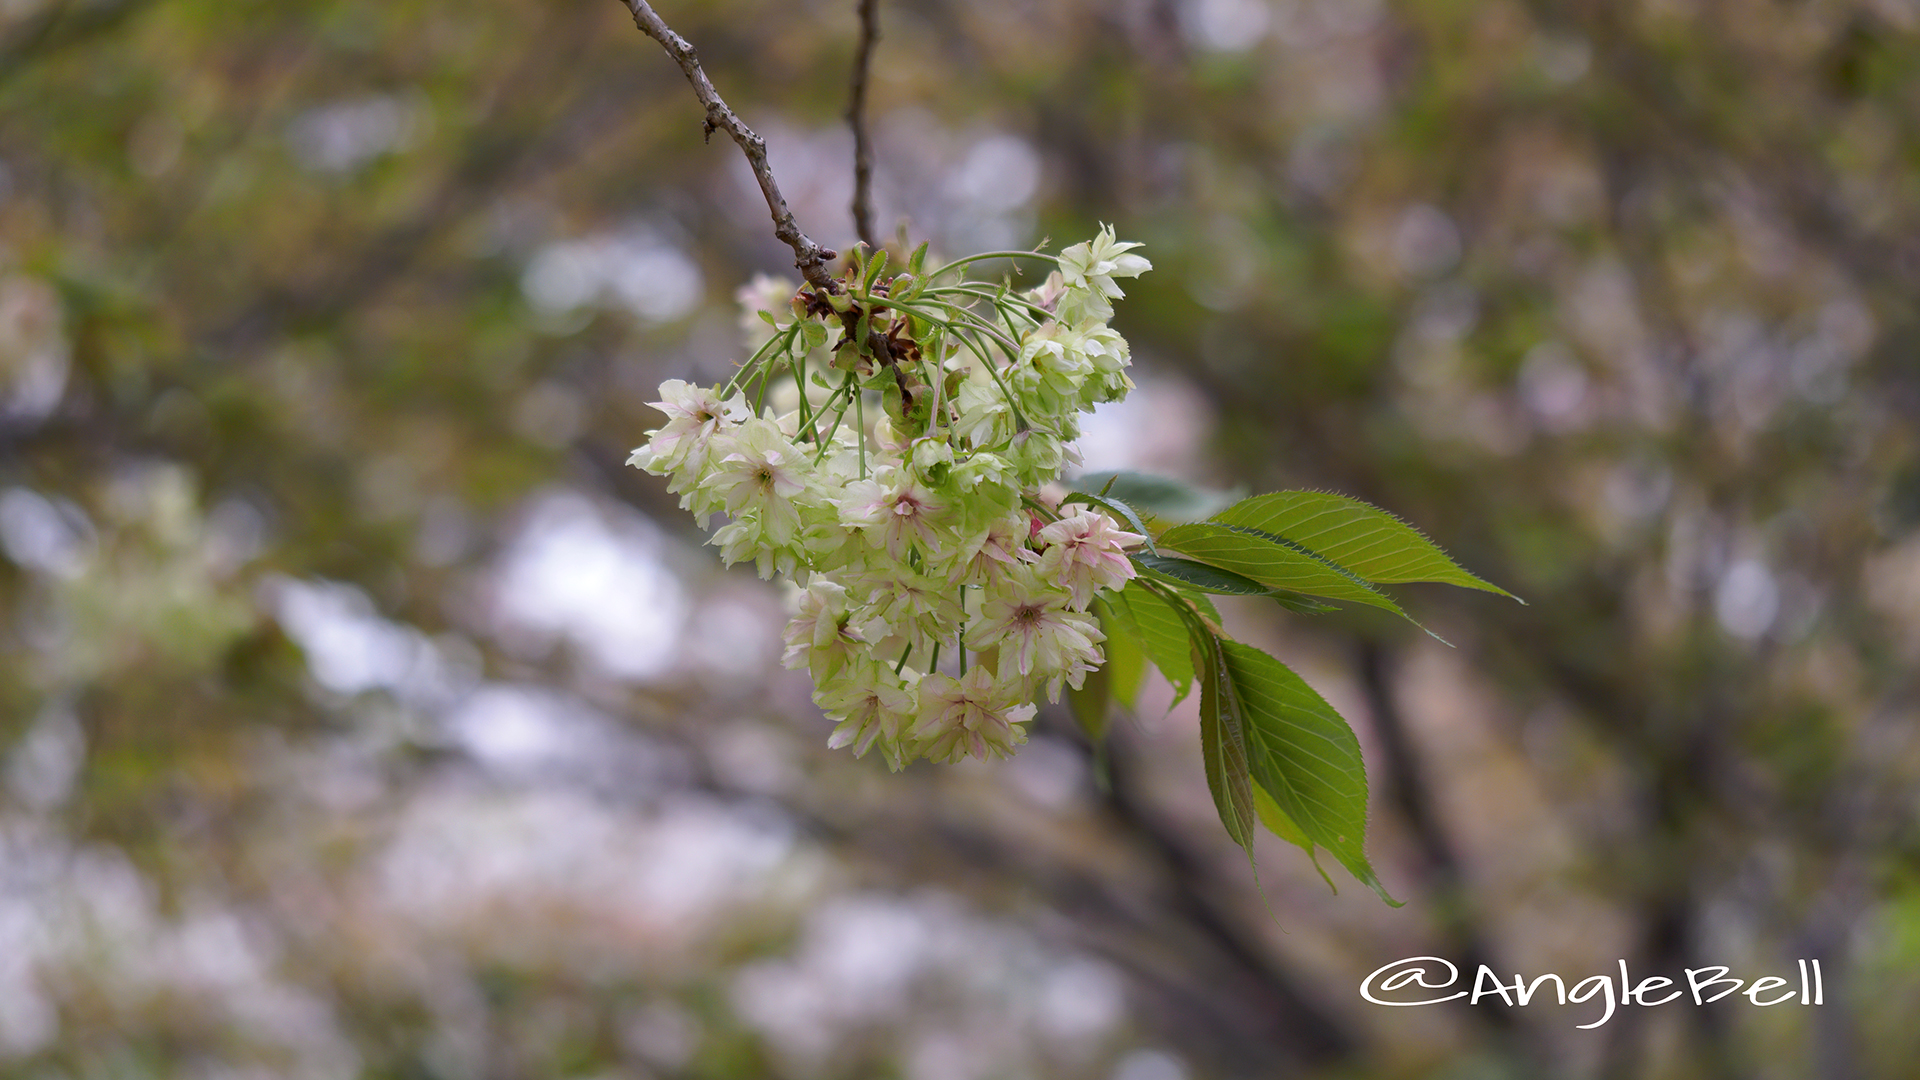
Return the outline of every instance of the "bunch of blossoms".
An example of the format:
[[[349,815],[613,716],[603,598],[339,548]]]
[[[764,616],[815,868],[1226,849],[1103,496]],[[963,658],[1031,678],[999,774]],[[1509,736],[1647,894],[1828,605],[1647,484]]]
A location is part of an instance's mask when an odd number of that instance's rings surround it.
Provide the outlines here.
[[[928,271],[924,243],[901,273],[886,277],[887,253],[857,257],[830,294],[760,279],[742,293],[758,349],[723,388],[667,381],[655,406],[669,418],[628,461],[661,477],[703,524],[726,516],[711,538],[727,564],[753,561],[764,579],[779,572],[798,588],[797,612],[784,632],[786,666],[811,673],[817,705],[836,723],[830,746],[879,750],[894,770],[921,756],[941,762],[1008,756],[1022,742],[1042,691],[1052,700],[1101,664],[1103,633],[1089,608],[1099,590],[1120,588],[1135,574],[1125,550],[1144,541],[1090,504],[1051,504],[1040,495],[1070,461],[1080,413],[1131,390],[1128,343],[1107,325],[1123,279],[1151,268],[1104,226],[1097,237],[1053,256],[1024,252],[980,254]],[[1036,258],[1056,264],[1041,287],[1022,292],[965,277],[966,266],[990,258]]]

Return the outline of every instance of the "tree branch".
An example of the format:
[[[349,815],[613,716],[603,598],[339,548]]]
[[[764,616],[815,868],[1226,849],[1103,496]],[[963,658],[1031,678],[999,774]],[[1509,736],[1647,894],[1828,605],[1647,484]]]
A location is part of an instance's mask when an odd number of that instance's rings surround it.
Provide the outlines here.
[[[849,106],[846,117],[853,133],[855,148],[855,188],[851,209],[858,237],[871,248],[879,248],[874,231],[872,192],[873,157],[866,121],[867,92],[874,49],[879,36],[878,17],[878,0],[859,0],[859,16],[861,31],[853,72]]]
[[[1286,1056],[1288,1069],[1262,1069],[1260,1075],[1297,1076],[1349,1058],[1356,1053],[1356,1040],[1342,1017],[1329,1011],[1301,991],[1292,972],[1247,927],[1214,886],[1206,858],[1156,812],[1134,775],[1144,772],[1142,749],[1115,732],[1110,734],[1109,781],[1101,801],[1120,837],[1162,865],[1170,894],[1164,902],[1167,917],[1185,924],[1215,950],[1226,974],[1219,989],[1230,998],[1252,1006],[1260,1020],[1256,1036]],[[1091,766],[1092,748],[1061,707],[1043,707],[1036,728],[1087,755]]]
[[[840,291],[825,266],[839,254],[817,244],[801,231],[778,186],[768,163],[764,139],[748,128],[726,104],[701,68],[694,48],[662,21],[645,0],[620,0],[631,12],[637,28],[660,44],[681,69],[706,111],[702,132],[709,138],[715,129],[725,130],[746,156],[772,215],[775,236],[792,248],[796,257],[796,267],[811,286],[829,295]]]
[[[768,165],[764,140],[744,124],[718,94],[701,67],[693,47],[669,28],[644,0],[620,0],[632,13],[637,28],[661,44],[682,70],[707,112],[702,129],[709,138],[715,129],[725,130],[746,155],[771,212],[776,237],[791,246],[796,256],[796,267],[822,297],[839,294],[842,289],[825,268],[839,253],[818,245],[800,230]],[[857,334],[863,312],[857,304],[837,313],[850,340],[860,340],[862,347],[882,365],[891,367],[905,400],[910,404],[913,398],[905,376],[895,364],[896,357],[887,337],[871,327],[862,341]]]
[[[1439,815],[1436,796],[1429,784],[1393,690],[1393,660],[1385,647],[1373,641],[1363,641],[1358,647],[1356,667],[1381,750],[1389,795],[1424,856],[1435,921],[1464,967],[1477,971],[1493,961],[1488,939],[1475,908],[1474,895],[1451,838]],[[1545,1066],[1525,1029],[1508,1010],[1474,1011],[1474,1017],[1493,1032],[1510,1060],[1533,1071]]]

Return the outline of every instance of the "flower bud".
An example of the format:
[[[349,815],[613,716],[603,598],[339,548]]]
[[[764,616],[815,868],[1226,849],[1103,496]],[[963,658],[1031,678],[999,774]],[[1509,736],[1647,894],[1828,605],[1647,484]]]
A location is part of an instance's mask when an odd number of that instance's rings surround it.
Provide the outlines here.
[[[1058,438],[1048,433],[1030,429],[1015,436],[1009,449],[1009,456],[1016,469],[1030,482],[1041,483],[1057,478],[1065,457],[1062,445]]]
[[[931,485],[940,486],[945,483],[949,475],[954,457],[952,446],[945,438],[929,436],[915,441],[912,448],[912,458],[914,466],[921,478]]]

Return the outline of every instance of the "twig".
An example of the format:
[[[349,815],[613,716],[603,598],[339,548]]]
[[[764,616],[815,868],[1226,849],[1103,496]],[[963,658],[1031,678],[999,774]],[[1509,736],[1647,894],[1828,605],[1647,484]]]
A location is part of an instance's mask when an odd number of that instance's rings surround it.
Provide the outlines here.
[[[840,290],[825,266],[839,254],[817,244],[801,231],[778,186],[768,164],[765,141],[742,122],[719,95],[701,67],[693,47],[668,27],[645,0],[620,0],[632,13],[636,27],[660,44],[681,69],[706,111],[702,132],[708,137],[717,129],[726,131],[746,156],[772,215],[775,236],[793,249],[797,268],[808,283],[825,294],[837,294]]]
[[[822,297],[841,294],[840,284],[826,271],[826,264],[839,257],[836,251],[821,247],[802,232],[781,193],[768,163],[764,140],[745,125],[722,100],[701,67],[693,47],[665,24],[645,0],[620,0],[632,14],[638,29],[661,44],[680,67],[707,111],[702,130],[709,137],[715,129],[725,129],[747,157],[773,217],[775,236],[790,246],[796,255],[796,267]],[[905,376],[898,368],[886,336],[870,328],[865,335],[863,346],[881,364],[892,368],[906,402],[913,401]],[[850,338],[856,336],[863,310],[856,304],[837,314]]]
[[[879,248],[874,231],[872,192],[873,157],[866,121],[867,92],[874,48],[879,36],[878,15],[878,0],[859,0],[860,37],[853,70],[849,107],[846,116],[854,137],[855,151],[854,173],[855,187],[851,209],[858,237],[870,248]]]

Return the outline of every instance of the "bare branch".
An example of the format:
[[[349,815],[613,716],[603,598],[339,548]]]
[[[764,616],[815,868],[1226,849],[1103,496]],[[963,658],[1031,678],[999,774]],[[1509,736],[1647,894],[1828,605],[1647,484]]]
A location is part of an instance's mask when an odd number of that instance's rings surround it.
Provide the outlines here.
[[[645,0],[620,0],[631,12],[637,27],[662,46],[682,70],[706,111],[703,129],[708,138],[715,129],[726,131],[746,156],[772,215],[775,236],[794,250],[797,268],[810,285],[830,295],[840,291],[825,266],[839,254],[814,242],[801,231],[778,186],[768,163],[764,139],[748,128],[726,104],[701,68],[694,48],[662,21]]]
[[[693,47],[662,21],[645,0],[620,0],[632,14],[638,29],[661,44],[682,70],[707,113],[702,127],[708,138],[715,129],[726,130],[747,157],[773,217],[775,236],[793,248],[797,266],[805,279],[823,298],[841,293],[841,288],[825,267],[839,253],[816,244],[800,230],[768,165],[764,140],[745,125],[723,101],[701,67]],[[896,363],[896,345],[870,325],[862,339],[857,333],[864,310],[854,303],[837,313],[850,341],[858,341],[861,349],[892,370],[903,397],[910,404],[913,396],[906,377]]]
[[[871,248],[879,248],[874,229],[872,191],[873,156],[866,120],[867,93],[874,48],[879,36],[878,0],[859,0],[859,16],[861,31],[853,72],[849,107],[846,116],[853,133],[855,146],[855,189],[851,208],[858,237]]]

